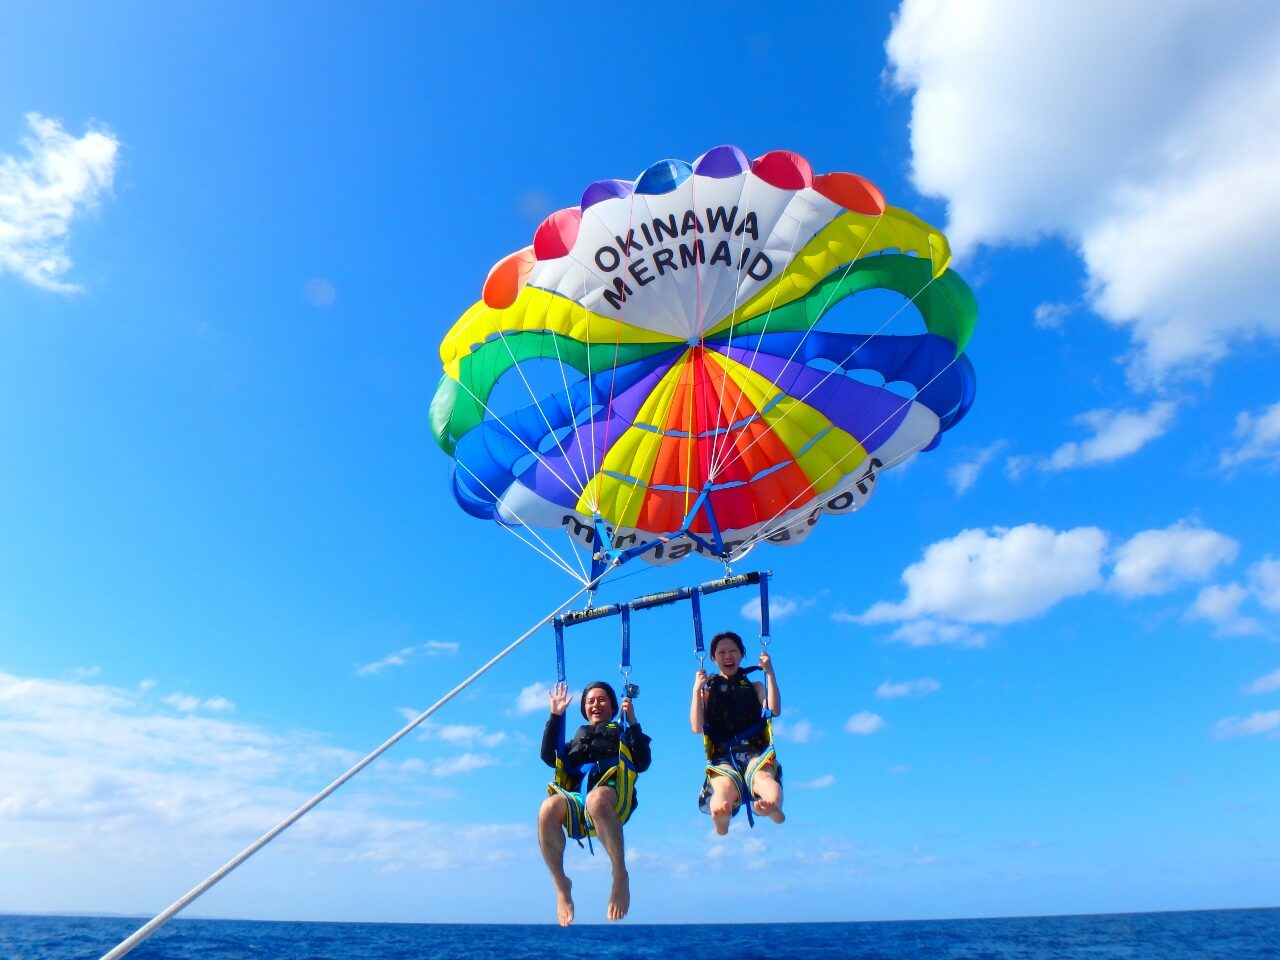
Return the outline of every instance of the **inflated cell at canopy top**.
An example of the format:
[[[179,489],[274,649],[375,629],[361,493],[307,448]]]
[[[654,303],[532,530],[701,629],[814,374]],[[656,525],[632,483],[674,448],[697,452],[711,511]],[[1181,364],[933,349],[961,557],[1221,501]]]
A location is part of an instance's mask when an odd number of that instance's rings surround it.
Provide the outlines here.
[[[692,553],[731,559],[759,541],[798,544],[823,514],[852,512],[867,502],[880,472],[928,449],[964,416],[974,399],[974,370],[963,352],[976,322],[976,304],[968,285],[948,268],[949,247],[943,234],[906,211],[886,205],[876,186],[849,172],[815,176],[804,157],[778,150],[751,161],[736,147],[721,145],[693,162],[661,160],[632,181],[602,180],[588,186],[578,207],[557,211],[538,226],[531,245],[496,263],[483,286],[483,297],[456,322],[440,346],[444,372],[431,408],[432,426],[440,446],[454,457],[453,491],[467,513],[511,525],[563,529],[587,548],[664,564]],[[839,330],[828,314],[845,299],[872,289],[897,293],[914,329],[907,335],[883,333],[890,315],[872,330]],[[513,409],[495,410],[494,388],[513,379],[527,391]],[[555,377],[527,375],[550,362],[559,365]]]

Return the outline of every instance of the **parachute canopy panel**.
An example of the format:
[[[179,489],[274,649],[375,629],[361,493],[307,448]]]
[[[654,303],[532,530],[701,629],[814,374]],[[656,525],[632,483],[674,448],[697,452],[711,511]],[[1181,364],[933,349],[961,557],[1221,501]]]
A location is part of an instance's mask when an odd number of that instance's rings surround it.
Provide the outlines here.
[[[561,529],[597,555],[667,564],[695,552],[730,560],[760,541],[800,543],[823,514],[855,511],[871,496],[878,474],[929,448],[964,416],[974,397],[974,371],[964,352],[976,320],[976,303],[966,283],[949,268],[950,251],[944,235],[907,211],[887,205],[876,186],[851,172],[815,174],[799,154],[776,150],[751,161],[737,147],[721,145],[694,161],[662,160],[630,180],[604,178],[586,187],[579,206],[554,212],[536,229],[531,245],[498,261],[483,285],[482,298],[459,318],[440,345],[443,376],[431,409],[432,429],[442,449],[454,457],[454,494],[465,511],[509,525]],[[824,322],[835,306],[869,289],[899,293],[915,328],[887,334],[887,321],[853,333]],[[528,403],[497,413],[490,402],[498,383],[515,377],[527,391]],[[552,361],[559,376],[546,376],[544,361]]]

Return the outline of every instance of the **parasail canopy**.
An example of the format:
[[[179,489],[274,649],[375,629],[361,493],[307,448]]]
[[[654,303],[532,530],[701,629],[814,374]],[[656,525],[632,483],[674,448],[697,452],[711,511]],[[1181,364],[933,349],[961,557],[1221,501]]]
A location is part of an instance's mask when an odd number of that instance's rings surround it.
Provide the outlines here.
[[[871,496],[879,473],[937,445],[940,435],[962,419],[974,399],[974,371],[964,352],[976,320],[976,303],[966,283],[948,268],[949,247],[943,234],[906,211],[886,205],[878,189],[860,176],[840,172],[814,176],[806,159],[776,150],[751,162],[737,147],[721,145],[691,163],[664,159],[631,180],[601,180],[587,187],[579,206],[554,212],[537,227],[532,245],[497,262],[484,284],[482,299],[463,314],[440,344],[444,372],[430,411],[439,446],[454,457],[453,492],[463,510],[511,528],[562,530],[593,554],[597,566],[638,557],[665,564],[695,553],[729,562],[759,542],[799,544],[823,515],[856,511]],[[835,307],[875,289],[897,294],[901,305],[864,329],[849,330]]]

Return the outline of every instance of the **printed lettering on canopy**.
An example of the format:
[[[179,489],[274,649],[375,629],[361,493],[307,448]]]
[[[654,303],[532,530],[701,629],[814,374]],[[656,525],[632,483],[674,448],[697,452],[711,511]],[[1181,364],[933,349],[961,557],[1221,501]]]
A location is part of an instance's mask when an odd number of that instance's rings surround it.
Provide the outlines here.
[[[940,435],[961,420],[974,400],[974,371],[964,351],[976,322],[976,303],[966,283],[950,269],[946,237],[907,211],[887,205],[876,186],[849,172],[815,176],[806,159],[776,150],[752,161],[737,147],[721,146],[695,161],[661,160],[632,180],[606,179],[588,185],[578,206],[554,212],[536,230],[532,245],[497,262],[484,285],[482,298],[458,319],[440,345],[444,374],[430,409],[435,437],[454,459],[453,494],[466,512],[510,526],[561,530],[597,555],[667,564],[694,553],[729,560],[760,542],[788,545],[803,541],[823,514],[855,512],[872,496],[879,473],[937,445]],[[874,289],[900,295],[913,330],[848,330],[828,322],[833,307]],[[500,383],[524,383],[528,402],[500,411],[490,404]],[[558,377],[528,376],[533,364],[557,364]]]

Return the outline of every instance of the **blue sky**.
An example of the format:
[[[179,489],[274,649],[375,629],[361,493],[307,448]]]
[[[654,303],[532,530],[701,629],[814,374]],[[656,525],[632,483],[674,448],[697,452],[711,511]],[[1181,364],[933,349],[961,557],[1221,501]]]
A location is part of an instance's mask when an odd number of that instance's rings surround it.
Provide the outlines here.
[[[629,831],[636,922],[724,920],[705,899],[711,884],[750,885],[755,919],[841,920],[1275,905],[1279,889],[1280,523],[1273,505],[1280,446],[1275,307],[1280,16],[1270,4],[1165,3],[1122,18],[1107,4],[980,0],[964,9],[913,1],[836,5],[653,5],[628,16],[570,3],[556,10],[226,4],[217,9],[51,3],[8,12],[0,40],[0,896],[0,911],[157,913],[575,591],[573,582],[504,533],[457,511],[425,416],[440,370],[435,347],[499,257],[527,244],[538,221],[602,177],[630,177],[662,157],[692,159],[716,144],[799,151],[820,171],[853,170],[947,232],[979,301],[977,405],[937,450],[886,476],[865,512],[825,520],[801,548],[757,550],[743,566],[772,569],[788,822],[716,840],[695,807],[701,743],[687,732],[687,693],[695,665],[685,609],[637,615],[634,676],[656,756]],[[542,633],[195,906],[200,915],[351,920],[550,920],[553,903],[532,831],[546,773],[536,755],[554,652]],[[616,632],[592,625],[569,634],[570,679],[616,678]],[[716,578],[719,566],[696,560],[619,580],[605,600]],[[604,918],[605,862],[570,850],[581,919]],[[706,603],[709,622],[750,630],[747,597],[725,593]]]

